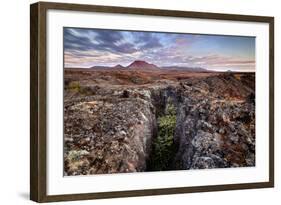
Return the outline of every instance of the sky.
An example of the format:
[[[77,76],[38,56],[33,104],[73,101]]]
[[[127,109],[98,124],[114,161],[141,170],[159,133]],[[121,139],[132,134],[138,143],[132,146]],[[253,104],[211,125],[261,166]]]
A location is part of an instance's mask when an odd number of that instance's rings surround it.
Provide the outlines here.
[[[198,67],[218,71],[232,70],[233,71],[255,71],[255,37],[215,35],[186,34],[178,33],[143,32],[139,31],[127,31],[96,29],[74,28],[64,28],[64,66],[70,68],[70,67],[81,68],[88,68],[94,66],[114,66],[118,64],[126,66],[136,60],[142,60],[156,65],[159,67],[169,66]]]

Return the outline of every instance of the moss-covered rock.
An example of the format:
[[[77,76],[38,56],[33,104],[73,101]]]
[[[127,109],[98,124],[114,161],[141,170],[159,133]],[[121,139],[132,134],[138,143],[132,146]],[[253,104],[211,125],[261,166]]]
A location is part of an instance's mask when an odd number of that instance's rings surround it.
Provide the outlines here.
[[[157,137],[154,141],[154,143],[152,155],[150,165],[151,170],[155,171],[168,170],[170,169],[170,163],[173,157],[175,152],[174,149],[174,132],[176,125],[176,110],[174,105],[169,101],[168,100],[164,114],[165,115],[160,116],[157,121],[158,127],[158,133]]]

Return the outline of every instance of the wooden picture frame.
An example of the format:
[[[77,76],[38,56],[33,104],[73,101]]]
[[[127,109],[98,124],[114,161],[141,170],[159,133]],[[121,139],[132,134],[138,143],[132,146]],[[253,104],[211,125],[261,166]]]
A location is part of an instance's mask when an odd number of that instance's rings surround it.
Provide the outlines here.
[[[93,199],[140,196],[170,194],[216,191],[261,188],[274,187],[274,17],[226,14],[165,10],[134,8],[115,7],[90,5],[57,3],[40,2],[30,5],[30,199],[37,202],[46,202]],[[136,190],[122,191],[116,191],[93,193],[82,193],[55,195],[47,195],[47,188],[47,119],[47,68],[46,64],[47,48],[47,10],[91,12],[138,15],[165,17],[170,17],[217,20],[264,23],[269,25],[269,71],[269,130],[269,164],[268,168],[269,172],[269,180],[264,182],[230,184],[182,187]]]

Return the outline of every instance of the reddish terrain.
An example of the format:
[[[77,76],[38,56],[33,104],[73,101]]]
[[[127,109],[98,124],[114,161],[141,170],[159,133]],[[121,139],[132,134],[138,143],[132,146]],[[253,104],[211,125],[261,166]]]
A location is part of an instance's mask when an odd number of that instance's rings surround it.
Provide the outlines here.
[[[143,61],[136,61],[126,67],[119,65],[112,67],[93,67],[88,69],[70,68],[65,68],[64,73],[64,140],[65,144],[64,163],[65,175],[78,175],[170,170],[219,168],[255,166],[255,73],[219,72],[212,72],[207,70],[188,68],[161,68]]]

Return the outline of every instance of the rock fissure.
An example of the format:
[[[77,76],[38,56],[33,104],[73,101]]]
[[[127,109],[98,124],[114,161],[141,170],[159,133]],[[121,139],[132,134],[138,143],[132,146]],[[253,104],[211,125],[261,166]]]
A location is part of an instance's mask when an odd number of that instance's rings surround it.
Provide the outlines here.
[[[177,106],[176,94],[172,88],[168,87],[168,88],[161,91],[159,100],[157,96],[154,101],[160,102],[160,107],[159,105],[156,114],[156,122],[157,126],[156,135],[152,140],[152,150],[148,160],[148,166],[147,171],[159,171],[172,170],[173,166],[174,156],[176,152],[176,149],[174,141],[174,135],[176,126]],[[153,105],[156,107],[158,106]]]

